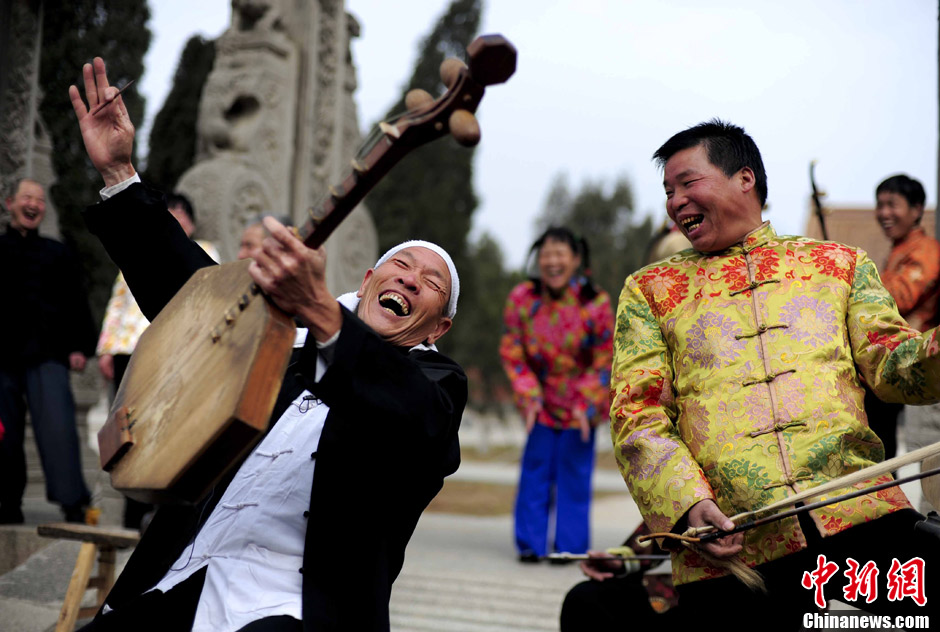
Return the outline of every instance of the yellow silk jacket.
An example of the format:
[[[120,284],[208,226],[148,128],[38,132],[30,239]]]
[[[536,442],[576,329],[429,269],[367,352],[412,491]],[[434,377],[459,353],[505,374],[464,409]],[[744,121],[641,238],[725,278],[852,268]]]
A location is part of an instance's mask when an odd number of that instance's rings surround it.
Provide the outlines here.
[[[650,529],[668,532],[696,502],[712,498],[727,516],[761,507],[883,460],[883,445],[866,423],[860,379],[888,402],[928,403],[940,400],[940,342],[936,329],[921,334],[906,325],[867,254],[853,247],[795,237],[779,237],[767,222],[721,254],[705,255],[688,249],[628,276],[618,304],[611,383],[611,433],[620,469]],[[891,488],[811,512],[812,518],[824,537],[911,505],[899,488]],[[806,541],[795,516],[745,532],[742,560],[753,567],[807,547]],[[673,575],[677,584],[724,575],[692,550],[683,550],[673,557]],[[891,479],[887,475],[858,485],[864,487]]]

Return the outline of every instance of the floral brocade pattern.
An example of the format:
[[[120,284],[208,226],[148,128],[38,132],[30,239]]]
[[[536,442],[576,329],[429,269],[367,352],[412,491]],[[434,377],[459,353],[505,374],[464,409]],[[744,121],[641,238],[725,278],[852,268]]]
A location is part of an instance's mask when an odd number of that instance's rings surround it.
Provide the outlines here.
[[[578,428],[573,412],[577,410],[583,411],[591,423],[605,422],[608,404],[614,325],[610,296],[602,290],[589,302],[579,299],[582,279],[575,278],[558,299],[551,299],[536,292],[533,282],[525,282],[515,287],[509,295],[504,312],[504,329],[499,351],[503,366],[511,384],[516,405],[522,415],[534,404],[541,406],[538,423],[558,429]]]
[[[748,272],[748,267],[743,256],[739,257],[731,257],[727,263],[723,265],[717,279],[723,282],[730,291],[743,291],[750,283]],[[774,278],[780,262],[778,254],[771,250],[762,249],[752,252],[752,264],[755,269],[754,280],[759,282]]]
[[[833,307],[821,300],[805,295],[799,295],[782,307],[781,312],[784,321],[790,324],[786,333],[799,342],[815,349],[831,341],[838,332],[838,327],[835,313]]]
[[[739,356],[746,346],[744,342],[735,338],[741,331],[739,326],[729,318],[719,313],[707,312],[698,318],[690,329],[688,335],[689,358],[698,365],[719,368],[724,365],[728,364]]]
[[[846,246],[829,242],[819,244],[810,251],[810,257],[817,270],[824,275],[830,276],[847,283],[851,283],[851,275],[855,265],[855,250]]]
[[[112,289],[112,293],[107,306],[96,350],[97,355],[129,355],[133,352],[140,337],[149,324],[136,302],[124,278],[123,273],[119,273]]]
[[[883,445],[868,426],[862,407],[862,379],[884,400],[923,403],[940,400],[940,342],[935,329],[921,335],[902,320],[866,253],[842,245],[793,237],[780,237],[765,223],[738,245],[713,256],[688,250],[642,269],[627,279],[618,304],[611,383],[611,432],[620,469],[651,530],[668,532],[694,503],[712,498],[728,516],[759,508],[883,460]],[[812,512],[817,525],[828,535],[908,506],[901,490],[885,490]],[[742,560],[753,567],[805,548],[807,542],[795,518],[746,531]],[[681,583],[719,576],[724,572],[687,549],[673,559],[674,580]]]
[[[674,309],[677,305],[685,299],[688,293],[689,282],[687,277],[680,270],[669,268],[655,268],[644,275],[640,282],[650,307],[656,316],[664,316]]]

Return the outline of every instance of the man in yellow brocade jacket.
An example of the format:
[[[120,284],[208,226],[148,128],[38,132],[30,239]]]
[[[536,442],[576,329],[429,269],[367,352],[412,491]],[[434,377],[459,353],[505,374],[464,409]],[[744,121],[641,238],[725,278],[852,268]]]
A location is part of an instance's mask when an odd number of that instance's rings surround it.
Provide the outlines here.
[[[620,469],[650,529],[657,533],[707,525],[727,530],[735,525],[726,517],[759,508],[883,460],[883,444],[869,428],[862,406],[864,382],[885,401],[925,403],[940,401],[940,339],[935,328],[922,334],[906,325],[865,252],[835,243],[780,236],[760,217],[767,195],[767,180],[758,147],[741,128],[716,120],[677,133],[653,155],[663,169],[668,212],[693,247],[646,267],[627,278],[618,305],[611,384],[611,432]],[[820,599],[839,599],[874,613],[924,614],[940,604],[940,541],[916,525],[922,520],[899,488],[890,488],[727,537],[703,547],[714,558],[736,558],[764,575],[768,593],[753,593],[706,556],[688,547],[673,555],[673,571],[682,610],[695,611],[725,603],[737,614],[759,617],[773,629],[799,629]],[[891,479],[885,475],[858,485],[866,488]],[[898,590],[898,577],[913,568],[907,575],[906,590]]]

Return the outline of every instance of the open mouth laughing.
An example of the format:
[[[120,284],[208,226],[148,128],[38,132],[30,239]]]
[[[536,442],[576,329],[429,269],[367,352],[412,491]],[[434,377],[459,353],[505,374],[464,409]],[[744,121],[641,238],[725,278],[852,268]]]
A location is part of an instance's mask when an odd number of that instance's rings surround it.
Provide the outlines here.
[[[691,215],[680,220],[680,224],[684,231],[688,234],[692,232],[701,225],[704,219],[704,216],[700,214]]]
[[[379,304],[387,311],[399,317],[409,316],[411,309],[410,303],[402,296],[395,292],[388,291],[383,293],[379,297]]]

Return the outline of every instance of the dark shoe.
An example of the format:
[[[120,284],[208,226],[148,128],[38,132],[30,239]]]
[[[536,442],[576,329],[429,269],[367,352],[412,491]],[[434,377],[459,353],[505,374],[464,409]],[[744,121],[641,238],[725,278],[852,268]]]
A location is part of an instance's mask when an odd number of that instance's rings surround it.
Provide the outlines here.
[[[0,524],[5,524],[9,525],[16,524],[24,524],[24,515],[20,507],[12,508],[0,507]]]
[[[77,523],[84,524],[86,521],[86,513],[84,508],[78,504],[74,506],[64,506],[62,507],[66,523]]]
[[[549,561],[551,565],[568,565],[576,561],[574,559],[559,557],[552,557]]]
[[[538,555],[532,551],[526,551],[519,554],[518,559],[520,563],[530,564],[533,563],[537,563],[541,560]]]

